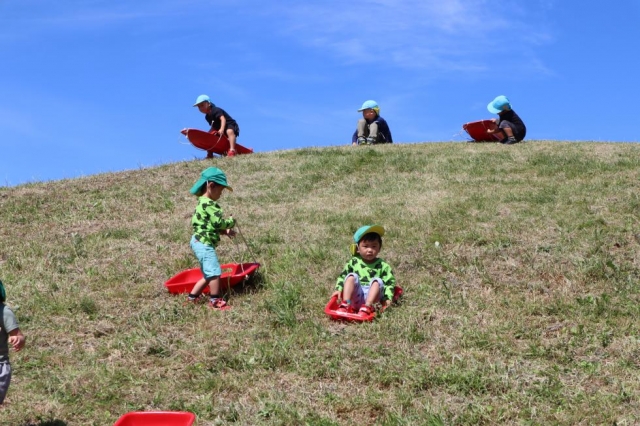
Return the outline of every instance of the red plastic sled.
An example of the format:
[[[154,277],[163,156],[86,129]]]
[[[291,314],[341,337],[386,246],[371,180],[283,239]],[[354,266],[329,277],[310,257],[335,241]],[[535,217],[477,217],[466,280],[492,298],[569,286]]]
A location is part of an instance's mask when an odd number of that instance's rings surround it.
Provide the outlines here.
[[[130,412],[120,417],[114,425],[115,426],[189,426],[193,425],[196,417],[193,413],[187,412],[161,411],[151,412]]]
[[[498,128],[495,122],[491,120],[481,120],[479,121],[471,122],[467,123],[462,126],[463,130],[465,130],[474,141],[479,142],[497,142],[504,138],[502,131],[498,131],[494,133],[488,133],[487,130],[497,130]]]
[[[182,132],[194,146],[208,152],[212,152],[219,155],[226,155],[226,154],[230,147],[228,138],[224,135],[217,135],[196,129],[184,129]],[[248,154],[253,153],[253,149],[244,147],[236,142],[235,148],[237,154]]]
[[[333,296],[329,301],[324,310],[326,314],[335,320],[342,320],[358,322],[371,321],[375,318],[376,314],[377,313],[373,312],[366,316],[362,316],[357,313],[350,313],[338,312],[337,310],[339,306],[337,296]],[[397,302],[403,293],[403,289],[397,285],[394,290],[393,303]],[[386,307],[382,307],[380,312],[384,311]]]
[[[221,267],[223,272],[220,278],[221,282],[221,288],[225,289],[236,285],[248,278],[260,267],[259,263],[235,263],[231,264],[223,264]],[[198,268],[193,268],[182,271],[165,282],[165,286],[171,294],[189,293],[198,280],[203,278],[202,271]],[[203,290],[204,294],[209,292],[208,286]]]

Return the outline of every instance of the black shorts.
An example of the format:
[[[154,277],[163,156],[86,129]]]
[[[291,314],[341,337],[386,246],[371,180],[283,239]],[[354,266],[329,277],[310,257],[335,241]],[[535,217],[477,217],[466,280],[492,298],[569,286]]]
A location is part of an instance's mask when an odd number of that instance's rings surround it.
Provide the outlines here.
[[[240,133],[239,125],[236,123],[232,123],[234,124],[227,124],[225,130],[226,133],[226,130],[231,129],[233,130],[236,137],[239,137]]]

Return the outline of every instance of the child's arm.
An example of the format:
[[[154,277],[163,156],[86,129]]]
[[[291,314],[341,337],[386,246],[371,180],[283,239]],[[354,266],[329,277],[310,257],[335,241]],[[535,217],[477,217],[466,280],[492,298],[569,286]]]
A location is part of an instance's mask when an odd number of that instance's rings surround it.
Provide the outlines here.
[[[8,333],[9,335],[8,342],[13,348],[16,352],[20,351],[25,345],[26,341],[26,337],[22,333],[19,328],[13,330]]]
[[[225,135],[226,121],[226,119],[223,114],[220,117],[220,126],[221,126],[218,132],[222,135]]]

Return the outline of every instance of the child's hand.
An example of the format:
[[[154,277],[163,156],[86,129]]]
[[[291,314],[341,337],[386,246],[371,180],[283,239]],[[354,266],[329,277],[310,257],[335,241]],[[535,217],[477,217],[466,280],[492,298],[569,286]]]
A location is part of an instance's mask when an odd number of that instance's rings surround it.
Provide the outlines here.
[[[341,301],[342,297],[342,292],[336,290],[331,296],[331,298],[336,297],[338,301]]]
[[[382,303],[382,304],[385,308],[391,305],[392,301],[393,300],[388,299],[383,302]]]
[[[9,336],[8,341],[9,343],[16,352],[20,351],[24,346],[26,342],[26,338],[23,334],[19,332],[18,334],[12,335]]]

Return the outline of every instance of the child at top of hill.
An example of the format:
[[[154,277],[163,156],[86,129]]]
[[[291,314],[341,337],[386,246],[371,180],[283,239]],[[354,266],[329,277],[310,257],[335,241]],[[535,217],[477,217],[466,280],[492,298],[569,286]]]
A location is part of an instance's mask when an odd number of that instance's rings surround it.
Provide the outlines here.
[[[19,328],[18,322],[12,310],[4,304],[6,297],[5,288],[0,280],[0,312],[0,341],[0,405],[2,405],[7,393],[10,383],[12,374],[9,359],[9,345],[17,352],[21,350],[25,345],[26,339]]]
[[[352,256],[345,266],[337,280],[335,287],[335,291],[332,296],[337,296],[341,302],[337,311],[350,313],[357,312],[363,316],[369,316],[375,309],[375,304],[379,302],[386,306],[392,302],[395,289],[395,278],[389,264],[377,257],[382,247],[382,237],[385,231],[383,227],[378,225],[366,225],[358,229],[353,236],[354,243],[351,247]]]
[[[352,145],[387,143],[393,143],[390,130],[386,120],[379,115],[380,109],[376,101],[370,100],[364,102],[358,112],[362,112],[363,118],[358,121],[357,128],[352,137]]]
[[[203,94],[197,97],[194,107],[198,107],[199,111],[205,115],[205,119],[211,127],[210,133],[218,135],[226,135],[229,141],[229,149],[227,153],[228,158],[236,155],[235,144],[236,146],[236,139],[239,135],[240,131],[238,123],[223,109],[215,106],[211,101],[209,96]],[[214,153],[208,150],[207,154],[207,158],[212,158]]]
[[[498,114],[500,118],[492,119],[498,126],[498,128],[504,132],[505,137],[499,142],[510,145],[522,141],[526,135],[526,127],[521,119],[511,107],[510,102],[506,96],[501,95],[496,97],[495,99],[488,104],[487,108],[491,113]],[[487,132],[491,133],[496,130],[490,130]]]
[[[209,167],[202,172],[200,177],[189,191],[198,197],[198,202],[192,220],[193,234],[190,245],[199,262],[204,277],[196,283],[188,296],[187,301],[196,303],[204,289],[208,284],[210,291],[209,307],[218,310],[230,309],[230,307],[220,295],[220,277],[222,272],[215,248],[220,240],[220,235],[226,235],[232,238],[236,234],[233,229],[235,222],[234,218],[223,219],[223,212],[217,201],[221,196],[224,189],[234,190],[228,185],[226,175],[219,168]]]

